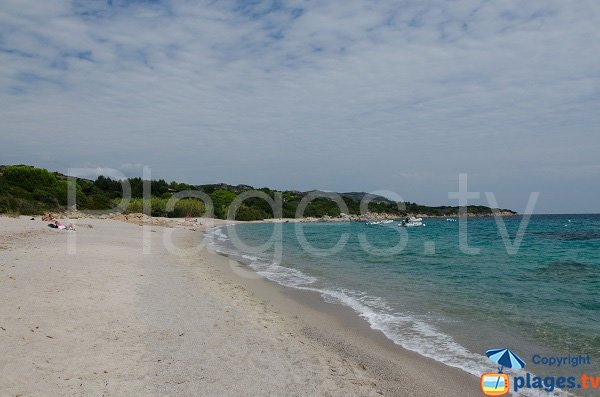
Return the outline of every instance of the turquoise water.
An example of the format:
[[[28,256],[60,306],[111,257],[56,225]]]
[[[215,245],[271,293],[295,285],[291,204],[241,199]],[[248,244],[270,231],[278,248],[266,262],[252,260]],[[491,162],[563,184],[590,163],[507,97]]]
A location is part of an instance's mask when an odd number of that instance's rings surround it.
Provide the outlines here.
[[[549,374],[591,372],[600,375],[600,246],[600,215],[539,215],[531,218],[518,251],[512,255],[508,252],[494,218],[471,219],[466,222],[469,247],[480,249],[477,254],[464,252],[459,245],[459,222],[449,222],[443,219],[425,219],[426,227],[401,229],[397,224],[371,226],[361,223],[269,224],[246,224],[222,228],[213,232],[214,245],[220,251],[234,256],[268,278],[287,286],[318,291],[328,301],[350,306],[371,325],[402,346],[477,375],[491,366],[483,354],[487,348],[510,347],[529,363],[533,354],[559,355],[591,354],[591,366],[561,369],[530,366],[531,370]],[[517,233],[522,217],[504,218],[511,242]],[[261,253],[241,246],[234,236],[247,245],[256,247],[268,241],[274,233],[274,246]],[[330,253],[312,250],[332,248],[345,235],[348,240],[338,252]],[[406,243],[401,252],[381,252],[394,246],[400,242]],[[361,237],[375,248],[366,251],[361,244]],[[306,242],[298,237],[298,228],[302,229]]]

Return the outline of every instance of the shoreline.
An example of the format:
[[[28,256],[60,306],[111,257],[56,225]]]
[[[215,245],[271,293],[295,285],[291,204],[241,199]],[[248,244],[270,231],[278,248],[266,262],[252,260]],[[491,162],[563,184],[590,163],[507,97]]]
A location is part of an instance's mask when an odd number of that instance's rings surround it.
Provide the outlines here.
[[[222,275],[235,283],[243,286],[284,314],[301,319],[306,335],[329,347],[336,348],[340,354],[359,360],[359,365],[378,377],[381,382],[388,383],[387,388],[394,395],[398,392],[397,385],[385,378],[385,373],[392,377],[393,368],[399,373],[421,376],[433,379],[443,374],[445,387],[434,390],[448,396],[454,395],[447,389],[459,390],[461,396],[482,395],[479,386],[479,377],[475,376],[463,369],[434,359],[404,347],[396,343],[382,331],[372,327],[370,323],[352,308],[344,304],[327,302],[320,292],[286,286],[259,275],[248,265],[223,252],[211,250],[202,253],[213,257],[213,262],[221,264],[218,268]],[[420,370],[413,374],[411,369],[406,368],[406,361]],[[228,225],[218,225],[204,231],[204,239],[209,231]],[[458,383],[453,382],[455,377],[459,379]]]
[[[49,229],[44,221],[0,217],[0,322],[1,348],[4,354],[0,359],[0,388],[12,395],[231,395],[288,395],[462,397],[480,396],[479,383],[476,377],[401,348],[370,327],[350,309],[324,302],[318,294],[291,290],[261,278],[243,265],[206,250],[181,251],[165,248],[163,237],[173,232],[172,244],[181,249],[196,247],[208,225],[201,226],[164,220],[164,226],[149,226],[152,255],[143,255],[142,228],[136,224],[100,219],[70,219],[77,224],[77,232]],[[66,254],[69,236],[77,239],[76,254]]]
[[[225,253],[206,252],[202,255],[212,256],[212,261],[219,264],[217,271],[228,280],[242,286],[255,296],[272,306],[276,312],[296,325],[298,332],[324,346],[333,349],[347,360],[354,360],[357,365],[378,380],[384,395],[403,396],[407,395],[420,396],[419,392],[420,382],[426,382],[428,396],[480,396],[479,379],[463,370],[440,362],[399,346],[381,332],[373,328],[351,308],[337,303],[326,303],[319,292],[296,289],[284,286],[260,276],[250,267],[231,258]],[[415,389],[412,393],[404,384],[414,385]],[[438,380],[443,378],[443,383]]]
[[[403,215],[384,213],[371,213],[364,215],[343,214],[337,217],[333,217],[326,215],[322,217],[278,218],[268,218],[259,220],[247,221],[228,219],[195,217],[187,218],[167,218],[150,216],[142,213],[129,213],[113,212],[100,215],[91,216],[85,212],[71,211],[64,212],[48,212],[52,217],[57,218],[80,219],[107,219],[139,224],[149,224],[157,226],[173,225],[182,226],[190,226],[190,220],[201,220],[209,224],[221,225],[225,223],[306,223],[355,222],[365,222],[381,220],[398,220],[408,217],[413,217],[427,219],[454,219],[458,220],[462,217],[471,219],[492,218],[496,215],[503,218],[519,217],[523,215],[513,212],[501,211],[497,214],[490,214],[468,213],[461,215],[457,214],[451,215],[431,215],[415,213],[411,213]],[[0,214],[0,216],[11,216],[6,214]]]

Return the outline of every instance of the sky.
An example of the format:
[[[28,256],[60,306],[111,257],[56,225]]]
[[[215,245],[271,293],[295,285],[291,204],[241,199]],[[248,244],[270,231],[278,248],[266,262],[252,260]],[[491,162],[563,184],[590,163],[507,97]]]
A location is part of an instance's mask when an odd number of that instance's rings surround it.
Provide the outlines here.
[[[140,175],[143,166],[150,167],[152,177],[192,183],[239,183],[283,189],[345,191],[391,191],[408,201],[432,205],[458,204],[447,196],[458,189],[459,173],[467,173],[469,191],[494,192],[500,207],[523,212],[531,192],[541,192],[534,212],[575,213],[600,212],[600,2],[596,0],[401,0],[268,0],[170,0],[0,0],[0,164],[25,163],[65,172],[70,168],[113,168],[126,175]]]

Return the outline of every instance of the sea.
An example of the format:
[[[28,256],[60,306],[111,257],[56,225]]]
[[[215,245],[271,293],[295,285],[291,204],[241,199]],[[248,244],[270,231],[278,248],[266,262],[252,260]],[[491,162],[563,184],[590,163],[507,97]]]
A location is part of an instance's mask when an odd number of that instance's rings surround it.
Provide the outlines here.
[[[509,348],[527,363],[523,370],[542,376],[552,375],[579,376],[583,373],[600,375],[600,215],[534,215],[529,217],[449,219],[426,218],[423,227],[402,228],[398,222],[374,225],[358,222],[304,223],[264,223],[231,225],[213,229],[207,232],[211,248],[252,268],[261,276],[288,287],[319,293],[325,301],[350,307],[372,327],[400,346],[477,376],[499,368],[485,356],[486,349]],[[590,362],[549,366],[537,362],[536,357],[588,357]],[[521,395],[569,395],[558,391],[525,392]],[[570,390],[575,395],[587,395],[581,390]]]

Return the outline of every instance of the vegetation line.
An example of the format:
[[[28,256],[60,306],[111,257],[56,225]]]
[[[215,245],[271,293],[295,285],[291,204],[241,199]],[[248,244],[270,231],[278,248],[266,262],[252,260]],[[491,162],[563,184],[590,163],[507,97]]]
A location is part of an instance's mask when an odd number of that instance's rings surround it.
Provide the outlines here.
[[[68,186],[67,176],[39,168],[23,165],[0,166],[0,213],[9,214],[35,215],[47,212],[59,212],[67,209]],[[234,186],[223,184],[197,185],[175,182],[168,183],[162,180],[151,180],[151,216],[172,217],[195,217],[204,215],[205,205],[200,199],[191,198],[179,200],[172,211],[166,211],[167,203],[174,193],[187,190],[199,190],[209,195],[213,202],[215,218],[225,219],[230,205],[239,193],[255,189],[251,186],[243,185]],[[122,197],[122,182],[100,175],[96,180],[76,179],[77,209],[82,210],[109,210],[116,207]],[[369,211],[377,216],[388,217],[398,217],[412,215],[449,217],[458,215],[460,207],[452,206],[431,207],[409,202],[399,204],[379,195],[369,205]],[[268,203],[259,198],[248,198],[238,209],[235,219],[246,221],[268,219],[273,218],[273,213]],[[309,203],[304,213],[304,217],[340,217],[341,211],[333,200],[320,196]],[[131,199],[126,210],[129,213],[143,213],[143,180],[139,178],[128,178],[131,189]],[[304,196],[311,192],[282,191],[284,218],[294,218],[298,206]],[[360,202],[367,193],[353,192],[351,193],[339,193],[348,207],[348,215],[360,215]],[[485,216],[492,215],[492,209],[485,206],[467,206],[467,212],[473,216]],[[258,189],[273,198],[277,191],[267,188]],[[516,215],[515,211],[501,210],[502,215]]]

